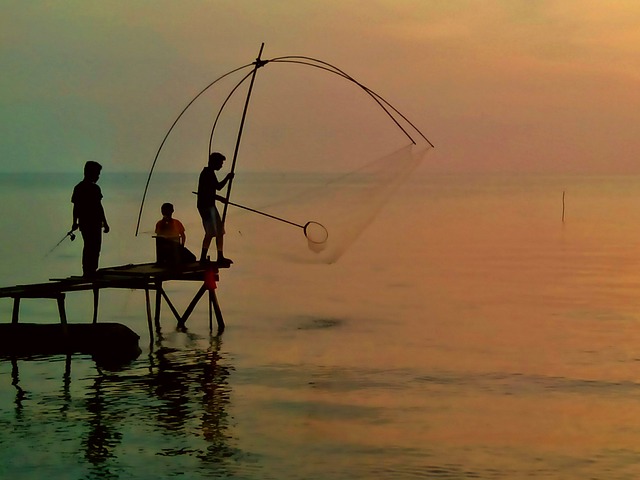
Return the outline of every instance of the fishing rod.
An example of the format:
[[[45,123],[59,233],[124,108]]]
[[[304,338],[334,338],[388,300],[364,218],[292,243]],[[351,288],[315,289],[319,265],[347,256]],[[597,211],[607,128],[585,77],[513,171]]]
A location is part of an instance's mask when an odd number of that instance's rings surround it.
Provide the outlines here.
[[[75,240],[76,236],[73,232],[73,230],[72,230],[68,232],[67,232],[63,238],[45,255],[45,258],[55,250],[67,237],[69,237],[71,241]]]
[[[301,228],[303,231],[305,236],[311,243],[320,245],[325,243],[327,240],[329,235],[325,226],[318,222],[314,221],[307,221],[304,225],[267,213],[229,201],[222,197],[216,196],[218,200],[224,202],[229,205],[255,213],[294,226]],[[197,195],[197,191],[192,193]]]

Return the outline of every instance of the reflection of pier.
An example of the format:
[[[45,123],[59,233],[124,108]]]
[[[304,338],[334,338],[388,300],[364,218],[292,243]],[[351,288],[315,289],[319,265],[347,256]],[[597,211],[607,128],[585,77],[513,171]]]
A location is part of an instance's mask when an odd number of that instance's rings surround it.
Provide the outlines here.
[[[168,340],[159,334],[147,359],[133,368],[127,366],[114,368],[96,362],[94,375],[87,375],[87,366],[95,364],[87,358],[77,358],[72,363],[72,355],[49,357],[45,360],[11,358],[10,376],[5,376],[5,388],[10,384],[16,390],[12,407],[9,403],[1,412],[6,444],[44,448],[52,458],[61,457],[73,467],[78,478],[164,478],[184,475],[184,462],[190,462],[194,478],[236,478],[237,461],[233,459],[236,451],[230,425],[231,386],[228,379],[234,367],[222,350],[222,336],[202,337],[184,331],[170,332]],[[25,472],[23,461],[17,461],[10,465],[3,465],[7,478],[17,478]],[[47,372],[58,372],[42,377],[31,373],[42,367],[42,362],[47,362]],[[71,438],[77,451],[70,455],[68,447]],[[174,343],[188,342],[188,348],[176,348]],[[82,373],[72,375],[72,366]],[[33,436],[34,426],[40,437]]]
[[[95,277],[89,278],[74,276],[62,279],[53,279],[46,283],[31,284],[0,288],[0,298],[13,298],[13,304],[11,328],[6,331],[16,331],[19,321],[20,301],[26,298],[49,298],[57,301],[62,332],[65,336],[75,326],[67,323],[67,313],[65,307],[65,297],[67,293],[79,291],[93,291],[93,325],[98,322],[99,293],[102,288],[131,289],[145,290],[146,312],[151,340],[153,339],[154,325],[159,329],[162,298],[164,300],[177,321],[179,327],[184,327],[189,317],[202,297],[207,293],[209,298],[209,327],[213,329],[213,313],[216,318],[218,333],[223,332],[225,325],[215,292],[216,283],[219,279],[219,268],[214,262],[203,265],[195,263],[169,267],[160,266],[154,263],[134,264],[99,269]],[[182,281],[201,282],[200,287],[183,313],[178,311],[163,288],[163,283],[169,281]],[[155,311],[152,316],[151,298],[150,294],[153,290],[155,294]],[[4,327],[10,326],[4,323]]]

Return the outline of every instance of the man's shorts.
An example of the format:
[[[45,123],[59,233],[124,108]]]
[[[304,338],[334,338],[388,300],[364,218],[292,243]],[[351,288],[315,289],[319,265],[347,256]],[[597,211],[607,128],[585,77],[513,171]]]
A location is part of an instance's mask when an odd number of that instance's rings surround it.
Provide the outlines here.
[[[208,208],[199,208],[198,210],[202,219],[203,226],[206,234],[217,237],[219,232],[222,234],[225,234],[221,218],[215,206]]]

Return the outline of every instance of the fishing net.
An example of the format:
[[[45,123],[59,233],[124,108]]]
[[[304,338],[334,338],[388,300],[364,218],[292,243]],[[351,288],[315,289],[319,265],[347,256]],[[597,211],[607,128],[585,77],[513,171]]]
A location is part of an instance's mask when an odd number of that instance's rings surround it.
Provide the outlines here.
[[[285,224],[245,212],[240,215],[235,211],[230,217],[233,227],[227,229],[228,235],[233,232],[237,238],[227,238],[226,242],[236,242],[247,252],[274,255],[296,262],[320,263],[333,264],[349,249],[360,235],[374,220],[402,183],[420,163],[429,148],[417,148],[411,145],[376,159],[354,171],[330,176],[318,174],[316,178],[311,174],[281,178],[276,182],[272,180],[271,188],[284,198],[274,203],[262,205],[259,209],[303,226],[303,232]],[[387,232],[392,231],[392,226],[378,224],[377,228]],[[245,203],[241,198],[237,201]]]

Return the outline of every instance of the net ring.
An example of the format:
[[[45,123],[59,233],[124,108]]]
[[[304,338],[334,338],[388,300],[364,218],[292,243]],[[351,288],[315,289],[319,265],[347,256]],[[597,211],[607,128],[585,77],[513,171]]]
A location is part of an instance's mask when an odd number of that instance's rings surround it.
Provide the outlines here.
[[[314,221],[310,221],[305,224],[303,228],[305,236],[310,243],[321,245],[319,244],[324,244],[327,240],[329,235],[327,229],[321,224]]]

